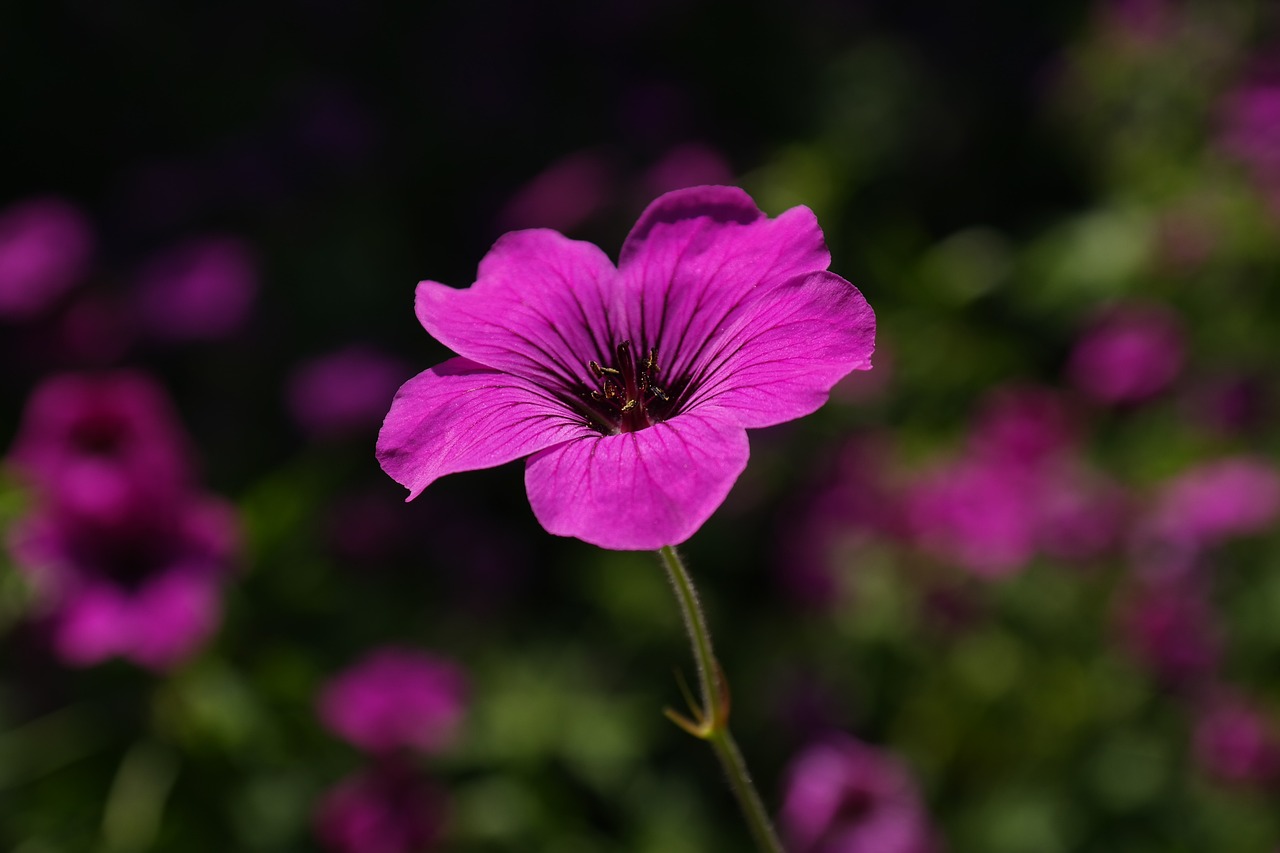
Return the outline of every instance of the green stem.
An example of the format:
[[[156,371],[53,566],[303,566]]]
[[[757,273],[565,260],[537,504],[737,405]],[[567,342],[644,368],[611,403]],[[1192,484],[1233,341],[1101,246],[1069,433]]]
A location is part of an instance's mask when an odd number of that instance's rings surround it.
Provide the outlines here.
[[[698,670],[702,706],[694,710],[697,721],[696,726],[687,725],[680,716],[669,712],[669,716],[689,732],[709,742],[722,765],[758,848],[763,853],[783,853],[783,848],[771,823],[762,801],[752,782],[744,760],[728,728],[729,703],[727,685],[712,648],[711,639],[695,588],[680,558],[672,546],[664,546],[659,553],[680,606]]]

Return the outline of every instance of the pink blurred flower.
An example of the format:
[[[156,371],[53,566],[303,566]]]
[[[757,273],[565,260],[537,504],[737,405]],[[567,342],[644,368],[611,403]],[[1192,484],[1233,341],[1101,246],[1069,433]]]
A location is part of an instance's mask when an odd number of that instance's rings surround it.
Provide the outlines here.
[[[156,507],[168,504],[191,485],[192,467],[188,441],[164,392],[151,378],[133,371],[97,374],[63,374],[46,379],[35,389],[25,409],[8,461],[35,486],[40,498],[62,513],[90,523],[113,526],[135,517],[151,517]]]
[[[447,800],[443,792],[413,768],[399,761],[383,760],[361,773],[347,778],[326,793],[318,804],[315,819],[316,834],[323,847],[336,853],[424,853],[437,847],[446,816]]]
[[[1263,531],[1275,524],[1280,512],[1280,471],[1270,462],[1258,458],[1234,457],[1206,464],[1187,471],[1165,486],[1154,513],[1166,529],[1180,531],[1183,535],[1210,542]]]
[[[1272,407],[1267,380],[1260,375],[1242,374],[1229,374],[1206,377],[1189,389],[1180,401],[1183,417],[1219,435],[1233,437],[1264,428],[1269,421],[1268,412]]]
[[[1194,733],[1194,754],[1200,767],[1211,776],[1234,784],[1264,784],[1280,778],[1280,738],[1273,722],[1255,705],[1237,695],[1215,696],[1199,714]]]
[[[1206,586],[1201,582],[1186,578],[1145,579],[1123,599],[1119,614],[1119,625],[1123,643],[1133,657],[1166,683],[1177,686],[1189,685],[1203,680],[1217,669],[1220,662],[1223,642],[1217,616],[1211,604]]]
[[[1057,390],[1029,385],[1012,385],[996,388],[984,397],[973,420],[967,444],[973,453],[985,459],[1029,466],[1041,464],[1070,450],[1076,445],[1078,431],[1074,415],[1067,402]]]
[[[1221,106],[1221,124],[1218,142],[1223,150],[1249,168],[1254,178],[1266,189],[1280,189],[1280,75],[1261,75],[1256,79],[1245,82],[1226,96]]]
[[[444,748],[454,736],[465,711],[468,689],[464,673],[456,664],[413,649],[387,647],[372,652],[328,683],[321,692],[318,702],[318,714],[326,727],[358,748],[373,753],[383,753],[402,748],[430,752]]]
[[[71,664],[87,665],[118,655],[159,670],[176,664],[193,654],[216,628],[219,615],[218,585],[232,563],[237,544],[236,520],[230,505],[194,491],[188,442],[162,389],[143,374],[123,372],[94,375],[61,375],[48,379],[32,393],[8,461],[32,486],[37,508],[13,525],[8,541],[18,567],[35,585],[58,653]]]
[[[138,272],[134,297],[140,326],[155,338],[173,341],[218,339],[239,330],[251,314],[259,286],[259,273],[255,253],[243,239],[229,236],[207,236],[188,241],[153,258]]]
[[[1037,546],[1040,552],[1052,558],[1074,562],[1088,561],[1115,550],[1120,543],[1132,514],[1130,497],[1118,484],[1100,472],[1087,467],[1079,459],[1064,459],[1041,473],[1039,490],[1035,498],[1035,518]]]
[[[1184,352],[1182,329],[1176,315],[1162,305],[1130,303],[1112,309],[1095,319],[1083,333],[1070,357],[1067,370],[1072,382],[1085,393],[1097,401],[1110,404],[1138,402],[1153,396],[1166,388],[1177,376],[1183,366]]]
[[[517,191],[498,215],[498,225],[505,230],[532,228],[550,228],[561,231],[571,231],[589,219],[603,207],[615,184],[614,168],[609,158],[599,151],[583,150],[568,155],[552,164]]]
[[[648,170],[643,179],[645,197],[652,198],[670,191],[701,185],[722,185],[732,183],[733,175],[732,170],[721,153],[707,145],[699,143],[688,143],[671,148],[663,157]]]
[[[85,275],[92,251],[94,240],[90,225],[79,209],[67,201],[56,197],[40,197],[21,201],[0,212],[0,319],[26,320],[43,312]]]
[[[1089,467],[1079,455],[1075,415],[1059,393],[1045,388],[1014,386],[997,389],[986,397],[975,417],[963,453],[923,472],[906,485],[904,496],[908,536],[928,554],[986,577],[1002,577],[1023,569],[1038,553],[1065,560],[1088,560],[1103,554],[1116,543],[1127,509],[1124,494],[1111,480]]]
[[[1136,560],[1160,569],[1177,568],[1184,571],[1194,565],[1204,550],[1234,537],[1263,532],[1275,525],[1280,515],[1280,471],[1268,461],[1254,457],[1240,456],[1206,463],[1186,471],[1163,486],[1146,516],[1138,524],[1133,535]]]
[[[1036,529],[1033,499],[1036,485],[1033,475],[1019,467],[980,458],[962,458],[933,469],[909,487],[906,498],[907,513],[913,537],[919,546],[940,560],[961,566],[983,577],[1002,577],[1021,570],[1034,556],[1036,548]]]
[[[153,518],[134,518],[108,526],[96,525],[54,511],[38,512],[16,523],[10,534],[10,545],[17,567],[34,583],[45,611],[57,654],[70,665],[92,665],[118,655],[152,669],[167,669],[189,658],[206,642],[219,624],[221,579],[230,570],[238,539],[232,507],[219,500],[193,496],[176,507],[172,502],[153,508]]]
[[[1038,553],[1068,561],[1087,561],[1108,552],[1118,541],[1127,511],[1127,501],[1118,486],[1074,460],[1036,467],[1021,466],[1008,461],[972,456],[950,462],[927,473],[907,489],[906,505],[911,534],[918,545],[938,559],[990,578],[1007,576],[1023,569]]]
[[[365,430],[376,431],[385,413],[386,401],[411,373],[400,361],[375,349],[358,345],[353,345],[332,353],[315,358],[296,369],[289,383],[289,402],[295,421],[309,432],[326,437],[357,434]]]
[[[896,756],[844,735],[835,734],[805,750],[792,761],[785,774],[783,803],[779,818],[780,828],[796,853],[928,853],[939,848],[910,771]]]

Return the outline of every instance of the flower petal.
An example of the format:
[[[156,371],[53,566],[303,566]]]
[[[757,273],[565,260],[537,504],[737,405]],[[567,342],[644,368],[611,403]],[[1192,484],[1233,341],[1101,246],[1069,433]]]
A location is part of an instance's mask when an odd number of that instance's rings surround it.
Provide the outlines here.
[[[604,252],[590,243],[571,240],[553,231],[540,229],[508,233],[499,239],[479,265],[478,280],[468,289],[456,289],[430,280],[419,283],[416,293],[416,314],[431,335],[455,352],[482,365],[556,387],[572,388],[588,376],[588,361],[608,362],[614,344],[613,326],[616,270]]]
[[[733,310],[724,332],[715,335],[693,369],[692,392],[680,409],[688,412],[709,404],[733,412],[733,419],[743,427],[764,427],[788,421],[813,412],[826,402],[830,388],[853,369],[870,369],[875,335],[875,316],[857,287],[832,273],[820,272],[791,280]]]
[[[754,293],[767,291],[797,276],[828,268],[830,257],[814,214],[806,207],[794,207],[775,219],[767,219],[745,192],[732,187],[699,187],[667,193],[649,206],[628,237],[620,254],[619,279],[627,301],[627,335],[639,348],[657,347],[664,377],[678,378],[688,369],[733,308]]]
[[[533,511],[543,527],[553,534],[575,537],[604,548],[619,550],[644,550],[684,542],[718,509],[747,462],[749,449],[744,429],[698,413],[688,413],[640,431],[608,436],[595,435],[582,440],[563,443],[535,454],[527,463],[526,486]]]
[[[85,584],[77,589],[58,610],[53,625],[55,649],[61,658],[70,664],[82,666],[96,664],[125,650],[128,645],[132,628],[128,602],[123,594],[110,584]]]
[[[409,500],[417,496],[429,483],[446,474],[497,466],[564,441],[596,433],[564,403],[528,381],[492,370],[463,358],[453,358],[409,380],[398,390],[377,441],[377,457],[385,472],[410,490]]]
[[[132,602],[132,647],[126,651],[127,656],[147,667],[158,670],[168,669],[191,657],[217,629],[221,616],[221,604],[216,580],[202,572],[174,570],[156,577],[137,591]]]

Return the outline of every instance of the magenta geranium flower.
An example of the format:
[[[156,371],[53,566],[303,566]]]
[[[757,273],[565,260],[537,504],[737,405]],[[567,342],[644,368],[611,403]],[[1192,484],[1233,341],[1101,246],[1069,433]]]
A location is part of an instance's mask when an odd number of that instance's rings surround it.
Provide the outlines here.
[[[379,436],[378,457],[384,469],[415,496],[444,474],[490,467],[527,456],[526,487],[535,516],[548,531],[616,550],[652,549],[686,540],[719,506],[748,461],[747,428],[771,426],[811,413],[824,403],[832,386],[849,371],[870,368],[875,326],[872,311],[856,287],[826,270],[830,258],[814,214],[802,206],[768,219],[741,189],[703,186],[663,195],[646,210],[626,240],[616,267],[597,247],[542,229],[505,234],[481,262],[477,283],[462,291],[428,280],[418,285],[415,310],[426,330],[460,355],[418,375],[399,389]]]
[[[1121,638],[1129,654],[1166,684],[1177,686],[1191,685],[1200,682],[1220,667],[1224,645],[1222,628],[1203,581],[1183,578],[1163,578],[1142,582],[1122,600],[1118,614]]]
[[[1081,337],[1071,355],[1067,370],[1074,385],[1093,399],[1106,404],[1133,403],[1153,397],[1172,383],[1182,369],[1184,358],[1183,334],[1177,317],[1170,309],[1157,303],[1131,303],[1111,309],[1094,320]]]
[[[157,506],[151,516],[109,526],[90,524],[79,518],[52,510],[26,517],[12,528],[9,544],[18,569],[33,583],[55,653],[65,662],[83,667],[119,656],[156,670],[168,669],[190,658],[207,642],[220,623],[222,585],[233,566],[239,535],[232,507],[215,498],[192,495],[175,505]]]
[[[158,670],[170,667],[192,656],[215,631],[220,617],[220,589],[238,550],[238,531],[233,507],[196,489],[192,456],[186,435],[162,387],[144,374],[120,372],[97,374],[65,374],[46,379],[32,394],[7,461],[30,487],[35,509],[12,526],[7,539],[16,567],[31,581],[55,651],[69,663],[87,666],[117,655]]]
[[[396,359],[374,348],[356,344],[312,359],[295,370],[289,382],[289,405],[296,422],[311,434],[322,438],[333,438],[373,430],[384,412],[386,398],[396,390],[410,372]]]
[[[1264,711],[1246,698],[1227,691],[1220,691],[1220,695],[1213,696],[1199,712],[1194,731],[1193,752],[1199,766],[1210,775],[1225,782],[1237,784],[1265,784],[1280,778],[1280,735]]]
[[[938,849],[936,838],[910,769],[896,756],[843,734],[833,733],[800,753],[787,769],[780,823],[797,853],[932,853]]]
[[[407,763],[394,758],[378,762],[361,772],[346,778],[324,794],[317,805],[314,822],[317,838],[325,849],[340,853],[423,853],[437,848],[447,819],[449,802],[446,794],[420,771]]]
[[[402,748],[426,752],[436,751],[448,744],[455,734],[466,707],[468,688],[466,676],[457,664],[413,649],[386,647],[373,652],[329,682],[321,692],[318,702],[318,713],[326,727],[355,746],[372,753],[386,753]]]
[[[168,341],[215,340],[237,332],[251,316],[259,287],[258,263],[252,247],[244,240],[234,236],[215,235],[196,238],[161,253],[149,261],[138,273],[133,302],[141,325],[154,337]]]
[[[0,320],[27,320],[42,313],[54,303],[86,273],[94,242],[91,227],[82,212],[69,202],[57,197],[39,197],[20,202],[0,211]]]
[[[193,485],[193,462],[188,440],[163,388],[145,374],[124,371],[98,374],[63,374],[47,378],[32,392],[7,461],[37,489],[42,499],[62,513],[96,525],[115,525],[154,515],[156,508],[171,505]]]

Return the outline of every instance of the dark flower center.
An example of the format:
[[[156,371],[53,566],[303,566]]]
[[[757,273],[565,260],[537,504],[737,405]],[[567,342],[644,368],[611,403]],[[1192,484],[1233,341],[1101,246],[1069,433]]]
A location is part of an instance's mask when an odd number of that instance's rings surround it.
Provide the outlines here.
[[[587,384],[584,396],[592,426],[607,434],[639,431],[664,420],[674,413],[673,396],[656,382],[660,372],[656,348],[651,348],[643,359],[637,361],[630,340],[624,340],[616,346],[614,365],[608,366],[592,360],[587,364],[592,378]]]
[[[861,824],[876,807],[876,798],[871,792],[863,788],[854,787],[843,792],[833,819],[837,823],[844,826]]]
[[[134,528],[130,525],[127,529],[110,531],[84,530],[73,536],[71,546],[75,560],[86,572],[111,581],[125,589],[137,588],[161,571],[177,556],[175,544],[163,529],[152,530],[145,526]]]
[[[71,429],[70,440],[73,446],[86,455],[105,456],[115,455],[121,450],[127,439],[127,426],[119,419],[105,413],[84,418],[73,424]]]

